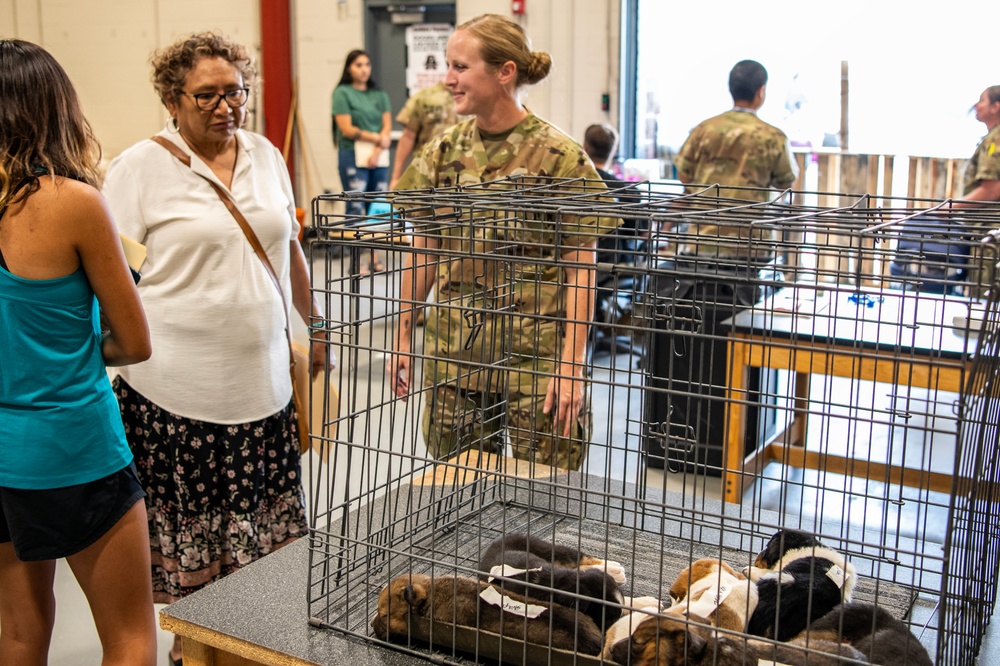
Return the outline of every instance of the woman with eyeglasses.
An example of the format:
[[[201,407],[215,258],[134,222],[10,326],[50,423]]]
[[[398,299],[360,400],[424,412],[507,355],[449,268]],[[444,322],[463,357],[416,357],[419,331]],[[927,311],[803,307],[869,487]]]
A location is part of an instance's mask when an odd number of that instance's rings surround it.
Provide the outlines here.
[[[297,237],[298,227],[288,172],[280,153],[262,136],[243,130],[249,96],[258,81],[249,50],[214,32],[191,35],[153,54],[152,84],[169,113],[168,126],[155,137],[183,153],[190,167],[153,140],[143,140],[114,159],[109,168],[103,190],[123,233],[148,247],[139,289],[148,317],[155,352],[148,361],[122,370],[114,382],[124,424],[148,498],[154,602],[170,603],[304,535],[307,529],[283,307],[294,308],[307,323],[324,313],[310,294],[307,263]],[[281,284],[283,299],[248,240],[210,181],[231,199],[258,237]],[[316,341],[312,351],[314,376],[328,361],[325,345]],[[180,662],[180,643],[176,640],[170,659]]]
[[[373,192],[388,190],[390,132],[392,124],[390,100],[386,91],[379,88],[371,76],[372,65],[368,54],[361,50],[352,50],[347,55],[341,78],[333,93],[332,110],[334,125],[334,138],[338,151],[339,174],[344,192]],[[369,255],[362,257],[360,271],[362,275],[385,270],[374,249]],[[366,212],[365,202],[359,201],[348,202],[347,215],[362,217]]]

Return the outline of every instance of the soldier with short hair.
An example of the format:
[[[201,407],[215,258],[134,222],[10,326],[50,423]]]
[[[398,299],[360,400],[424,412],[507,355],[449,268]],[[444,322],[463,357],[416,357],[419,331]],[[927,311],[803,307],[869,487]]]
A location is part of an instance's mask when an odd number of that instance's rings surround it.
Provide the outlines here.
[[[795,181],[797,169],[789,149],[787,136],[781,130],[759,119],[757,113],[765,101],[767,73],[764,67],[756,61],[745,60],[736,64],[731,71],[729,81],[730,92],[733,98],[733,109],[702,122],[692,131],[677,156],[678,177],[683,183],[718,184],[723,186],[719,196],[743,199],[768,200],[767,192],[730,189],[724,186],[786,189]]]
[[[394,190],[411,156],[418,154],[429,141],[460,120],[454,109],[454,101],[450,92],[442,81],[421,89],[411,95],[395,118],[403,127],[403,133],[397,145],[389,188]]]
[[[502,450],[503,431],[517,458],[572,469],[581,468],[590,435],[589,412],[584,375],[588,324],[592,307],[596,236],[614,227],[616,221],[589,217],[570,219],[541,215],[500,228],[500,223],[434,225],[415,219],[414,250],[403,272],[400,294],[407,302],[423,302],[433,285],[437,287],[437,306],[426,318],[424,384],[430,389],[422,427],[429,454],[441,459],[481,442],[487,450]],[[448,73],[445,83],[454,98],[456,113],[473,116],[431,141],[413,161],[397,185],[398,190],[480,185],[512,175],[592,179],[577,187],[604,188],[592,164],[576,142],[520,104],[519,88],[545,78],[552,63],[548,53],[531,51],[522,27],[502,16],[486,14],[461,25],[447,42]],[[402,307],[386,371],[396,396],[407,396],[412,376],[413,308]],[[508,257],[487,261],[486,253],[500,240],[531,258],[522,263]]]
[[[791,153],[787,137],[781,130],[759,119],[757,113],[765,101],[767,72],[761,64],[752,60],[742,60],[731,69],[728,86],[733,99],[733,109],[704,121],[693,129],[676,158],[678,177],[684,184],[720,185],[718,192],[720,198],[767,201],[773,196],[766,188],[780,191],[790,187],[797,177],[797,167]],[[710,238],[719,236],[749,238],[750,230],[745,227],[702,224],[690,232],[698,237],[697,242],[682,243],[675,249],[677,254],[704,255],[730,254],[738,249],[731,243],[712,243]]]

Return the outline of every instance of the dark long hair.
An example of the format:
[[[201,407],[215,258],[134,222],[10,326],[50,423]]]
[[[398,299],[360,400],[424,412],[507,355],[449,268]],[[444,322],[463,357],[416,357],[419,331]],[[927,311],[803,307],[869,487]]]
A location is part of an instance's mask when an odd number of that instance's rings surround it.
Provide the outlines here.
[[[359,49],[355,49],[348,53],[339,83],[341,85],[351,85],[353,80],[350,74],[349,69],[355,60],[361,56],[366,56],[371,60],[370,56],[366,51]],[[370,78],[367,83],[369,89],[379,87],[374,79]]]
[[[38,188],[37,180],[15,195],[14,190],[23,179],[43,170],[51,175],[75,178],[96,187],[100,185],[99,165],[101,150],[90,125],[84,117],[77,94],[66,72],[46,50],[32,43],[15,39],[0,39],[0,208],[22,200]]]

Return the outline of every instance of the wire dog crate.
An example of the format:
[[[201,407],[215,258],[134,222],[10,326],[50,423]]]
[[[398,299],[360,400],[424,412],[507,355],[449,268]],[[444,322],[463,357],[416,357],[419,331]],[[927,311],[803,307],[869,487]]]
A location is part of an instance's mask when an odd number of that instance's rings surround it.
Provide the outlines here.
[[[738,570],[758,564],[754,557],[780,529],[799,530],[846,557],[856,574],[853,600],[877,605],[903,624],[938,664],[973,664],[995,605],[1000,552],[998,328],[1000,208],[959,209],[940,201],[833,195],[837,206],[813,206],[814,192],[788,192],[760,202],[722,199],[710,186],[691,195],[644,182],[609,192],[598,182],[517,177],[477,186],[386,194],[326,195],[315,199],[314,291],[326,304],[324,328],[341,361],[330,379],[340,390],[340,409],[313,438],[323,453],[310,459],[309,621],[439,663],[616,663],[607,646],[587,652],[581,622],[562,643],[553,638],[561,620],[548,619],[548,641],[532,640],[525,617],[496,628],[479,609],[462,622],[456,591],[449,622],[399,596],[380,609],[380,593],[393,580],[486,579],[482,561],[490,545],[513,534],[568,547],[606,570],[629,596],[609,600],[615,620],[639,597],[662,601],[662,608],[635,608],[636,617],[665,618],[677,577],[700,558],[719,560]],[[545,322],[565,336],[578,323],[588,327],[587,354],[572,368],[585,378],[590,432],[582,463],[574,470],[542,457],[531,443],[544,436],[516,421],[514,398],[528,383],[537,394],[554,378],[563,347],[548,348],[529,338]],[[396,338],[400,310],[424,310],[425,328],[413,331],[408,397],[397,397],[384,371]],[[438,460],[428,454],[424,439],[442,404],[436,390],[447,381],[459,386],[449,450]],[[437,277],[430,305],[403,289],[402,277],[415,263]],[[545,292],[572,273],[593,307],[576,320],[566,291]],[[358,273],[363,253],[384,252],[388,270],[373,276]],[[373,206],[364,218],[341,215],[342,203],[359,198]],[[579,580],[563,593],[580,614],[588,599]],[[518,587],[522,600],[556,598],[531,581]],[[717,625],[711,641],[744,640],[747,634]],[[372,620],[398,611],[403,622],[392,632]],[[531,294],[554,293],[550,310],[526,304]],[[715,657],[673,657],[668,663],[730,663]],[[462,381],[481,381],[473,393],[489,393],[489,399],[468,400]],[[622,224],[617,231],[598,235],[599,219]],[[799,641],[804,654],[819,657],[819,644]],[[660,663],[632,651],[628,663]],[[597,262],[588,264],[589,241],[597,243]],[[450,353],[450,375],[435,364]],[[778,646],[774,635],[756,639]]]

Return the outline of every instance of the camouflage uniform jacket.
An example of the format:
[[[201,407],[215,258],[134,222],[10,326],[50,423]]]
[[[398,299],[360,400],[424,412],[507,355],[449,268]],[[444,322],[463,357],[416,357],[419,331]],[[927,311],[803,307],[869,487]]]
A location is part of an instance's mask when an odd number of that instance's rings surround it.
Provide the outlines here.
[[[417,154],[429,141],[447,128],[457,123],[460,119],[455,112],[453,98],[450,91],[441,82],[420,90],[410,97],[395,118],[404,128],[413,131],[415,135],[413,154]]]
[[[1000,180],[1000,124],[991,130],[980,143],[966,168],[964,175],[964,194],[967,195],[986,180]]]
[[[487,207],[436,208],[434,219],[410,219],[419,230],[433,234],[441,251],[436,282],[438,311],[426,317],[425,350],[444,361],[428,364],[424,380],[430,384],[462,376],[465,389],[497,391],[504,385],[496,373],[472,373],[467,382],[463,378],[473,366],[498,365],[552,374],[562,345],[563,327],[557,320],[566,316],[565,270],[557,261],[563,255],[595,241],[598,234],[607,232],[619,224],[618,219],[525,211],[523,197],[505,211],[505,198],[497,195]],[[487,195],[492,190],[513,188],[512,183],[487,183],[510,176],[531,175],[589,179],[571,187],[577,196],[584,188],[606,190],[592,163],[577,143],[547,122],[530,113],[509,134],[504,143],[489,157],[473,117],[461,122],[430,142],[405,171],[396,189],[406,190],[463,186],[466,196]],[[507,389],[530,393],[539,380],[528,373],[509,373]],[[551,203],[560,193],[549,188],[541,201]],[[458,220],[448,215],[453,212],[461,213]]]
[[[785,189],[793,183],[797,175],[797,168],[790,152],[786,135],[780,130],[764,122],[751,111],[731,110],[701,123],[691,132],[676,158],[679,177],[685,182],[706,185],[714,184],[763,188]],[[680,242],[673,249],[678,254],[725,256],[750,256],[767,259],[768,248],[755,245],[751,251],[751,233],[748,225],[719,225],[707,217],[705,222],[694,221],[675,231],[697,237],[686,243]],[[719,197],[765,202],[772,198],[766,190],[753,191],[739,190],[724,187],[719,190]],[[764,241],[766,245],[777,236],[774,229],[762,229],[753,235],[753,243]],[[728,241],[713,243],[710,239],[719,237],[746,239],[747,243]],[[767,216],[763,206],[761,217]]]

